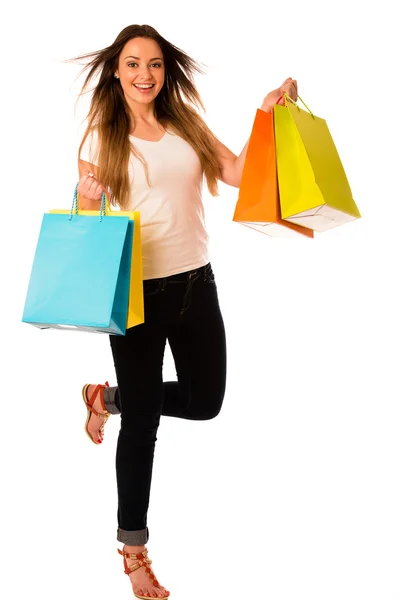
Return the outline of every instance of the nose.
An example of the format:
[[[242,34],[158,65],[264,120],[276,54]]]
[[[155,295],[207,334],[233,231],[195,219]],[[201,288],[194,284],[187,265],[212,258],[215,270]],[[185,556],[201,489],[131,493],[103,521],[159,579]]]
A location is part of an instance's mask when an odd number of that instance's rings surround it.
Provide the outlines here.
[[[145,65],[144,65],[138,69],[138,77],[139,75],[140,79],[144,79],[149,80],[147,79],[152,79],[152,75],[151,71],[149,67]]]

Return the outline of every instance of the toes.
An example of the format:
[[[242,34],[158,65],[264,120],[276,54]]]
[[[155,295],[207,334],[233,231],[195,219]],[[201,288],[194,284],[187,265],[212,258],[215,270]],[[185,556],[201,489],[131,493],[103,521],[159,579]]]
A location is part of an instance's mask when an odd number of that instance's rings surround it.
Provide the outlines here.
[[[162,597],[167,595],[167,591],[164,587],[160,586],[159,591],[158,589],[157,597]]]

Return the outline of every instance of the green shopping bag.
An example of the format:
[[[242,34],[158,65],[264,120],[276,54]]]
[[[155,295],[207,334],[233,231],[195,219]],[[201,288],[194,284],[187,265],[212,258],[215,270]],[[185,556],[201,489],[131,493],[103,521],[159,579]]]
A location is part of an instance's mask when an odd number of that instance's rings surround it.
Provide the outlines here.
[[[325,120],[301,109],[285,94],[285,106],[275,105],[274,110],[277,168],[282,219],[322,232],[361,217],[360,213],[355,202],[340,158]]]

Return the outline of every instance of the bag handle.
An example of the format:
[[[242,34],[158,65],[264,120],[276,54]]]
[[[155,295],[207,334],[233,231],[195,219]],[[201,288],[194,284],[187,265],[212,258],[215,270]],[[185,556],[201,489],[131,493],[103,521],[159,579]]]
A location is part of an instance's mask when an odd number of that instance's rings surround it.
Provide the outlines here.
[[[78,203],[78,191],[77,193],[79,182],[75,187],[73,201],[71,209],[70,214],[69,220],[71,221],[73,216],[73,214],[78,215],[79,214]],[[99,218],[100,216],[100,222],[102,222],[103,215],[104,216],[106,216],[107,199],[105,193],[103,192],[102,194]]]
[[[299,107],[293,99],[292,99],[285,91],[283,95],[285,100],[285,106],[287,101],[288,100],[294,104],[300,112],[300,108]],[[302,103],[304,106],[308,111],[314,120],[315,120],[315,117],[311,111],[299,95],[298,98]]]

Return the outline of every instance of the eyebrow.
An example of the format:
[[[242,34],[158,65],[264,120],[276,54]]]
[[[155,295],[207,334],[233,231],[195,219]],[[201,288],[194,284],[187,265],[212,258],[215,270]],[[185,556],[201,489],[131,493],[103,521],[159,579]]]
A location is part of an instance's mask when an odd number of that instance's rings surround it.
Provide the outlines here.
[[[132,56],[128,56],[126,57],[125,58],[125,59],[130,58],[137,59],[135,60],[140,60],[140,57]],[[151,58],[149,62],[156,60],[163,60],[163,59],[159,57],[154,57],[156,58]]]

